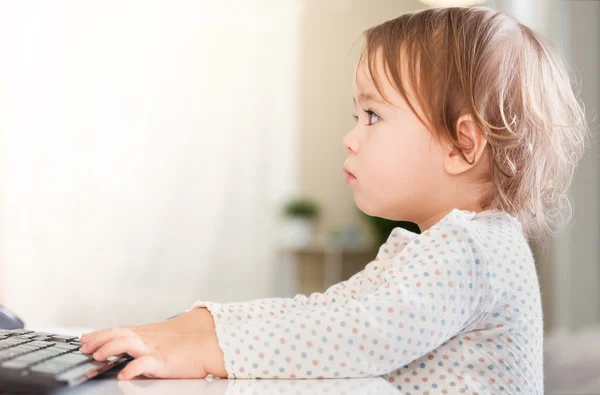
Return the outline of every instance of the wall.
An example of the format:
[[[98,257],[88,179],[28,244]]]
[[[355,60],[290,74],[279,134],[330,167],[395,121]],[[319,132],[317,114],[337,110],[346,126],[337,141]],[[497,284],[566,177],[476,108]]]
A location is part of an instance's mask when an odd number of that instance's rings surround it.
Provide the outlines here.
[[[73,0],[0,2],[0,101],[3,110],[0,197],[0,300],[19,314],[31,326],[81,326],[96,327],[142,323],[162,319],[183,310],[197,300],[233,301],[275,295],[277,276],[275,219],[282,199],[297,189],[296,171],[297,101],[300,2],[269,0],[256,4],[241,0],[227,2],[146,0],[87,2]]]
[[[600,147],[598,140],[600,105],[600,1],[563,1],[561,6],[567,19],[567,32],[566,51],[580,79],[577,83],[581,90],[580,96],[586,108],[586,113],[593,136],[590,147],[576,172],[571,191],[575,206],[574,225],[566,229],[554,242],[554,252],[553,261],[556,268],[556,274],[554,286],[556,293],[556,302],[554,325],[558,327],[578,328],[600,324],[600,229]]]

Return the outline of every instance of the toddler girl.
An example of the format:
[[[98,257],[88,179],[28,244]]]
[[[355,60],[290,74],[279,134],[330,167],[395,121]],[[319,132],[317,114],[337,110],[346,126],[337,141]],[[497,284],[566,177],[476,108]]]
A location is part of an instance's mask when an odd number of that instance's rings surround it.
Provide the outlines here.
[[[422,233],[413,233],[396,227],[373,261],[353,277],[320,293],[225,304],[201,302],[177,318],[145,326],[108,329],[82,336],[83,350],[99,360],[125,352],[136,358],[119,373],[123,380],[143,374],[150,377],[199,378],[211,375],[232,378],[338,378],[382,376],[405,394],[470,393],[543,394],[543,326],[539,284],[528,240],[538,239],[560,226],[566,191],[588,136],[583,111],[573,92],[565,66],[538,34],[510,17],[485,7],[467,8],[437,8],[406,14],[368,30],[353,82],[357,124],[342,140],[348,155],[344,169],[357,206],[369,215],[418,223]]]

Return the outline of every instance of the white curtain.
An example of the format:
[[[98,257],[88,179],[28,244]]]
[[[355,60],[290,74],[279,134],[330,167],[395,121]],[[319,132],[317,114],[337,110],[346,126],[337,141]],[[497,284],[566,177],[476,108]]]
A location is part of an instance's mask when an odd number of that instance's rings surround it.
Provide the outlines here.
[[[136,0],[86,1],[74,0],[0,1],[0,132],[2,136],[0,163],[0,303],[16,311],[29,325],[95,327],[141,323],[164,318],[185,308],[196,299],[227,301],[269,296],[277,293],[276,228],[277,209],[283,199],[296,191],[297,77],[300,1],[200,1]]]

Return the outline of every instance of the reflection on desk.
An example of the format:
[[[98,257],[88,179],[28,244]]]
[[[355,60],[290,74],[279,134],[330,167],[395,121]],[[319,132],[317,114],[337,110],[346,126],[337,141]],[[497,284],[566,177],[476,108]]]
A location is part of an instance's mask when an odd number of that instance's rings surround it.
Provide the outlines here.
[[[292,394],[297,395],[331,395],[335,394],[358,395],[402,395],[399,391],[382,378],[343,379],[301,380],[162,380],[141,379],[129,381],[119,381],[113,377],[96,380],[92,380],[76,388],[60,392],[59,395],[101,395],[160,395],[171,394],[184,395],[188,394],[201,395],[249,395],[253,394],[270,395]]]

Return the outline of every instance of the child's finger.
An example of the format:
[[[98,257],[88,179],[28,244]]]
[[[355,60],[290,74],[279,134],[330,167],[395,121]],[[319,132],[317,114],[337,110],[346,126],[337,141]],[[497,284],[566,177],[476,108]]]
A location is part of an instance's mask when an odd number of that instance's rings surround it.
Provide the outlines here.
[[[111,329],[107,329],[91,333],[83,336],[80,340],[84,345],[81,351],[85,353],[93,353],[97,349],[106,343],[116,338],[121,337],[132,335],[133,333],[130,329],[124,328],[113,328]]]
[[[119,373],[118,378],[120,380],[129,380],[137,376],[144,374],[150,377],[160,377],[159,371],[160,363],[155,357],[151,356],[142,356],[142,357],[135,359],[131,362]]]
[[[126,353],[135,358],[148,353],[148,349],[139,337],[135,336],[129,336],[127,337],[120,337],[112,340],[99,348],[93,355],[94,359],[101,361],[105,360],[109,357]]]

